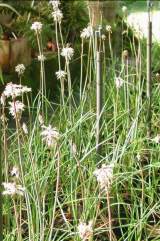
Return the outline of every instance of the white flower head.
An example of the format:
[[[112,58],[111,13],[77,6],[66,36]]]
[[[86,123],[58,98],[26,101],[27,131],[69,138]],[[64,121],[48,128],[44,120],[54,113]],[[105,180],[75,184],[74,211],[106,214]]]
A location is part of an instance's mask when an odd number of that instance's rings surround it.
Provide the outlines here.
[[[58,0],[53,0],[49,1],[49,4],[51,4],[53,8],[54,11],[57,10],[60,4],[60,1]]]
[[[42,126],[43,129],[45,129],[41,132],[42,140],[45,141],[45,142],[49,148],[51,148],[55,146],[60,137],[60,135],[57,129],[56,128],[52,128],[50,124],[47,128],[47,126]]]
[[[112,183],[113,177],[113,172],[114,164],[110,163],[112,164],[106,165],[104,163],[100,169],[96,169],[93,174],[95,175],[102,191],[105,191],[103,190],[107,191],[110,187]]]
[[[103,41],[106,40],[106,35],[102,34],[102,36],[101,37]]]
[[[90,25],[88,25],[88,27],[83,29],[80,36],[82,39],[87,39],[93,36],[93,27]]]
[[[73,58],[74,53],[74,49],[68,46],[64,48],[63,47],[61,54],[62,56],[66,58],[66,60],[71,60],[72,56]]]
[[[37,22],[34,22],[31,26],[31,30],[35,30],[33,31],[38,32],[40,33],[42,29],[42,25],[43,26],[41,22],[35,21]]]
[[[112,33],[112,27],[110,25],[106,25],[106,31]]]
[[[126,8],[128,7],[124,6],[122,8],[122,12],[125,13],[126,13],[128,9]]]
[[[2,183],[2,184],[4,188],[4,191],[1,193],[4,195],[12,195],[10,196],[18,195],[23,196],[25,191],[25,187],[24,189],[21,185],[16,185],[16,183],[12,182],[14,183],[9,182],[11,183],[7,183],[6,182]]]
[[[23,75],[25,71],[25,67],[24,64],[18,64],[15,68],[15,72],[19,73],[17,74],[19,75]]]
[[[77,155],[77,147],[75,143],[71,143],[71,151],[74,157],[75,156]]]
[[[41,126],[42,125],[44,124],[44,120],[41,114],[38,115],[38,120]]]
[[[63,14],[61,10],[60,9],[56,9],[56,10],[52,12],[52,17],[53,17],[55,22],[57,22],[61,23],[62,17],[63,19]]]
[[[14,84],[12,82],[7,84],[3,93],[6,97],[10,97],[10,95],[13,99],[14,98],[18,96],[20,96],[24,93],[31,92],[31,88],[29,88],[26,86],[25,86]]]
[[[139,152],[136,156],[137,160],[140,161],[141,160],[141,156]]]
[[[38,61],[45,61],[46,59],[46,58],[43,54],[39,54],[41,55],[38,55]]]
[[[19,168],[17,166],[13,166],[12,170],[10,172],[11,176],[16,178],[19,179],[20,173],[19,172]]]
[[[124,84],[124,80],[120,77],[116,77],[115,80],[115,84],[117,89],[121,88],[123,85]]]
[[[27,136],[28,132],[28,129],[26,123],[23,122],[22,127],[23,131]]]
[[[64,71],[60,70],[55,73],[57,78],[58,79],[62,79],[63,81],[66,77],[67,73]]]
[[[93,223],[91,220],[88,224],[88,226],[86,223],[82,222],[80,222],[80,225],[79,223],[77,230],[78,228],[78,233],[82,241],[84,241],[88,240],[92,237],[93,233]]]
[[[24,111],[25,105],[21,102],[17,100],[18,101],[13,102],[9,102],[10,107],[9,108],[9,113],[13,116],[14,120],[16,118],[18,118],[20,121],[22,113]]]
[[[151,140],[157,144],[160,144],[160,134],[159,134],[154,138]]]

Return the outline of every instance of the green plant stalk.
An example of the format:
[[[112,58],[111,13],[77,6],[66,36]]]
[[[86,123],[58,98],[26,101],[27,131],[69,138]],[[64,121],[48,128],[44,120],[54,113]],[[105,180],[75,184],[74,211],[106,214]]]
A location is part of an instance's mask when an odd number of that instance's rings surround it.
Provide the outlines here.
[[[102,71],[102,53],[98,51],[97,50],[96,62],[97,60],[96,75],[96,146],[97,154],[101,155],[102,153],[102,146],[101,148],[100,144],[102,140],[102,116],[103,98],[103,88]]]
[[[66,59],[66,65],[67,73],[68,87],[68,96],[69,110],[69,114],[68,118],[69,117],[70,124],[72,127],[72,92],[71,77],[69,64],[69,60]]]
[[[62,47],[64,47],[63,35],[62,34],[61,22],[59,22],[59,28],[61,41]]]
[[[52,218],[50,228],[50,232],[49,236],[48,241],[51,241],[52,240],[52,236],[55,220],[55,213],[57,204],[58,194],[59,187],[60,177],[60,150],[58,144],[57,146],[57,175],[56,186],[55,195],[53,209],[52,214]]]
[[[84,50],[84,42],[82,37],[81,44],[81,67],[80,82],[80,101],[81,103],[82,95],[82,89],[83,75],[83,56],[84,52],[83,54]]]
[[[108,32],[109,44],[110,53],[112,64],[113,62],[113,52],[112,45],[111,36],[111,32],[110,31]]]
[[[128,119],[127,123],[128,122],[127,126],[129,126],[130,118],[130,105],[129,100],[130,102],[130,97],[129,82],[129,69],[128,60],[128,56],[127,59],[125,61],[125,65],[126,79],[126,95],[127,107]]]
[[[42,108],[41,111],[42,109],[43,116],[45,112],[44,103],[45,103],[44,99],[46,96],[45,80],[45,73],[44,66],[44,62],[41,58],[40,63],[40,93],[41,101],[39,100],[40,102],[39,103]],[[37,42],[39,51],[39,55],[42,56],[43,56],[43,52],[42,43],[41,33],[36,32]]]
[[[116,97],[114,105],[114,128],[113,141],[113,145],[116,146],[116,131],[117,125],[118,111],[118,99],[119,101],[118,95],[119,97],[118,88],[116,91]]]
[[[6,153],[8,153],[7,138],[6,129],[7,131],[6,120],[5,112],[5,108],[6,107],[2,106],[2,116],[3,122],[2,120],[3,126],[2,125],[3,131],[3,148],[4,152],[3,150],[4,155],[5,171],[5,181],[8,182],[8,165],[7,158],[8,154]]]
[[[16,203],[14,196],[12,199],[13,200],[14,210],[15,217],[17,229],[17,241],[22,241],[22,236],[21,227],[20,222],[21,224],[21,219],[19,222],[19,216]]]
[[[91,68],[92,54],[92,46],[93,38],[90,38],[89,43],[88,54],[87,65],[87,69],[86,73],[84,86],[82,96],[82,103],[85,103],[84,98],[86,93],[86,89],[88,80],[88,78]],[[91,82],[90,80],[88,84],[88,85],[90,89],[91,83]]]
[[[57,20],[55,23],[55,29],[56,37],[56,41],[58,53],[58,61],[59,71],[63,70],[61,68],[61,62],[60,53],[60,49],[58,35],[58,29]],[[64,98],[64,79],[62,78],[60,79],[61,89],[61,97],[63,108],[65,103]]]
[[[111,213],[110,202],[110,198],[109,191],[108,189],[106,193],[107,199],[107,204],[108,216],[109,230],[109,241],[112,241],[112,220]]]
[[[148,28],[147,45],[147,107],[148,105],[147,112],[147,134],[149,138],[151,135],[151,121],[152,117],[151,100],[152,83],[151,70],[151,56],[152,40],[152,23],[150,19],[150,15],[149,17],[148,24]]]
[[[16,126],[16,130],[18,145],[18,150],[19,164],[21,172],[22,184],[24,188],[25,186],[25,182],[23,170],[22,157],[21,148],[20,133],[20,125],[18,117],[16,112],[15,99],[14,97],[13,99],[14,104],[15,118]],[[28,200],[28,194],[25,194],[25,196],[27,207],[28,221],[30,224],[30,219],[31,217],[30,212],[31,214]],[[29,230],[29,235],[31,235],[30,231]]]

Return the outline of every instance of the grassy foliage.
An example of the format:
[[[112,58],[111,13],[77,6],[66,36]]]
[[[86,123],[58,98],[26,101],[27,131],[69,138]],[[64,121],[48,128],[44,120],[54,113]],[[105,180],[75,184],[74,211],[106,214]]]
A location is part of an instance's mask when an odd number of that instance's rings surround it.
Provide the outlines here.
[[[124,46],[121,45],[122,57],[117,57],[112,50],[112,34],[104,31],[106,38],[110,34],[110,38],[101,41],[103,54],[103,66],[104,98],[102,132],[103,133],[102,156],[97,156],[95,134],[96,125],[95,88],[95,50],[95,38],[83,39],[79,50],[81,63],[77,68],[77,77],[72,80],[72,65],[76,61],[75,57],[69,61],[60,55],[62,48],[66,46],[61,32],[61,23],[54,24],[58,49],[57,56],[60,70],[65,70],[67,74],[64,93],[62,78],[60,87],[61,93],[58,104],[48,101],[45,87],[46,83],[44,61],[40,59],[40,87],[36,99],[30,94],[15,98],[25,102],[26,108],[21,120],[16,117],[12,120],[8,112],[8,98],[1,108],[2,112],[3,178],[5,182],[15,182],[25,187],[24,196],[16,195],[8,195],[3,198],[3,206],[4,240],[9,241],[19,240],[50,241],[77,241],[81,240],[77,228],[81,221],[87,223],[93,219],[93,235],[89,240],[105,241],[109,239],[109,221],[112,225],[111,240],[124,241],[156,241],[160,240],[159,225],[160,200],[159,191],[159,184],[160,180],[159,173],[160,168],[159,159],[159,144],[152,139],[146,139],[146,76],[145,72],[146,64],[146,52],[144,43],[138,39],[136,46],[134,41],[130,40],[130,52],[124,56]],[[101,190],[93,173],[95,169],[110,163],[114,163],[113,177],[112,184],[107,193]],[[152,124],[153,138],[159,133],[159,97],[160,87],[154,75],[153,87]],[[42,138],[43,125],[47,126],[50,124],[57,129],[61,136],[52,147],[48,147]],[[41,32],[34,32],[38,45],[39,54],[43,54],[43,46],[41,40]],[[18,167],[20,174],[17,179],[10,174],[13,166]],[[122,77],[123,84],[120,88],[116,88],[115,77]],[[72,84],[76,80],[80,85],[74,93]],[[24,133],[22,125],[25,120],[28,127],[28,133]],[[111,221],[108,217],[109,208],[111,212]],[[38,119],[41,113],[44,123]],[[108,192],[110,204],[108,209]],[[157,46],[153,52],[157,53]],[[23,75],[19,80],[23,82]],[[3,120],[6,116],[10,120]]]

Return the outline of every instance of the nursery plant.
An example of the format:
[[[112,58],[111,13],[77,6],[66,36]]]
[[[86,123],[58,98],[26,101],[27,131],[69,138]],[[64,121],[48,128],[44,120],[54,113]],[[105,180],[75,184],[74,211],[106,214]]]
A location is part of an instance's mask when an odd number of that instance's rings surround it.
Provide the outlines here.
[[[62,6],[61,1],[48,1],[47,10],[52,17],[53,23],[50,27],[54,30],[57,52],[52,54],[56,55],[58,65],[52,76],[58,82],[59,90],[59,99],[55,102],[48,98],[48,93],[46,73],[54,70],[44,68],[47,57],[44,50],[43,37],[47,23],[43,22],[40,18],[32,22],[29,30],[34,39],[38,53],[36,57],[38,62],[40,71],[39,75],[38,94],[34,97],[31,87],[24,82],[25,75],[28,67],[21,63],[15,67],[18,83],[8,82],[3,88],[0,99],[1,107],[1,169],[0,182],[2,178],[0,202],[3,207],[3,212],[0,212],[0,228],[3,228],[3,241],[72,241],[135,241],[160,241],[160,225],[159,216],[160,212],[159,175],[160,166],[159,161],[160,136],[159,129],[159,96],[160,90],[158,69],[158,62],[155,63],[152,78],[152,117],[151,121],[152,131],[150,136],[147,135],[146,112],[147,108],[146,87],[146,40],[139,37],[134,30],[132,38],[128,36],[127,50],[124,44],[124,30],[128,35],[128,27],[125,22],[125,16],[122,10],[122,28],[120,49],[121,55],[117,55],[113,48],[113,35],[114,27],[107,24],[93,27],[90,12],[88,26],[84,25],[76,35],[74,45],[68,42],[64,30]],[[98,77],[104,87],[97,92],[104,97],[96,114],[96,83]],[[153,59],[158,59],[159,46],[153,45],[152,49]],[[97,143],[96,134],[97,126],[99,126],[100,139]],[[72,66],[76,66],[76,76]],[[97,58],[101,54],[100,64]],[[97,152],[97,144],[101,147]],[[75,65],[78,58],[79,64]]]

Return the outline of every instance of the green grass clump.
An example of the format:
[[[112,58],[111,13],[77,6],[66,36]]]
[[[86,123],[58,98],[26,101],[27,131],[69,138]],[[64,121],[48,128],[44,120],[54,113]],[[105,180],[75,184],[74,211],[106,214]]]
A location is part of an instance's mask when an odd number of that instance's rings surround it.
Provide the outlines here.
[[[62,48],[66,47],[61,34],[61,24],[55,22],[59,69],[66,72],[66,79],[60,78],[60,91],[59,102],[54,103],[47,98],[47,90],[45,86],[47,80],[45,75],[44,60],[40,59],[40,86],[39,93],[34,99],[31,93],[16,97],[12,96],[9,101],[19,100],[24,102],[26,106],[21,118],[16,114],[12,119],[9,112],[8,98],[2,101],[2,132],[3,160],[2,164],[3,172],[3,182],[11,182],[24,188],[23,195],[3,195],[3,240],[8,241],[32,241],[76,241],[83,240],[78,229],[80,223],[85,223],[89,229],[92,220],[92,232],[88,230],[89,240],[104,241],[108,240],[127,241],[160,241],[160,234],[159,230],[160,200],[159,186],[160,180],[160,168],[159,157],[160,149],[158,137],[159,131],[159,86],[158,77],[153,76],[152,109],[152,138],[147,138],[146,107],[146,60],[145,41],[130,39],[129,51],[124,54],[125,46],[121,46],[122,57],[116,56],[112,49],[112,34],[104,31],[107,38],[99,41],[103,55],[102,63],[103,67],[102,74],[104,86],[103,93],[102,124],[101,129],[102,139],[100,156],[96,151],[96,140],[95,135],[97,123],[96,116],[96,77],[95,59],[96,47],[94,35],[82,40],[80,54],[80,64],[75,79],[72,79],[72,65],[76,60],[73,55],[70,61],[62,56]],[[106,187],[102,190],[94,174],[95,170],[104,167],[104,163],[108,168],[108,164],[113,164],[113,173],[109,173],[110,179],[105,179]],[[37,40],[39,52],[43,56],[43,46],[41,40],[41,32],[35,32]],[[121,86],[117,87],[116,78],[121,78],[122,82]],[[18,171],[17,176],[12,173],[13,167],[17,167]],[[28,126],[28,132],[23,127],[23,121]],[[19,78],[23,83],[23,75]],[[158,49],[154,49],[155,56]],[[46,128],[50,125],[50,131]]]

